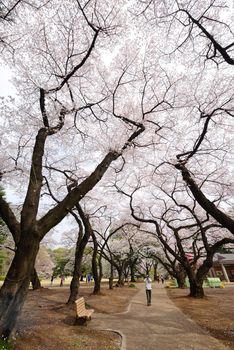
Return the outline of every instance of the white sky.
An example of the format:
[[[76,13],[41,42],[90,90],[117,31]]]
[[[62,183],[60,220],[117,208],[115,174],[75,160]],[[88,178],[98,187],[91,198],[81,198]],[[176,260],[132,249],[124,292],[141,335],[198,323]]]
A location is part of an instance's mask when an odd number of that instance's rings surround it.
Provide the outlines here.
[[[15,89],[13,85],[10,81],[10,80],[12,76],[10,69],[5,66],[4,67],[1,63],[0,65],[0,96],[2,96],[6,97],[10,95],[14,95],[15,93]]]

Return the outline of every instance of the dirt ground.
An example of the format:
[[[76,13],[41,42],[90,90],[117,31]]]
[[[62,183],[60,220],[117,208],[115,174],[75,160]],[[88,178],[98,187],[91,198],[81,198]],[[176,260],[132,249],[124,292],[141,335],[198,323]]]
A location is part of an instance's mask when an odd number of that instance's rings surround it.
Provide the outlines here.
[[[46,288],[36,291],[30,291],[22,313],[21,319],[18,321],[19,326],[13,350],[58,350],[62,349],[71,350],[120,350],[120,335],[112,332],[91,330],[89,327],[74,325],[75,319],[75,312],[74,308],[68,308],[65,304],[68,298],[69,292],[69,287],[54,287],[50,289]],[[197,300],[187,297],[189,290],[168,289],[168,295],[182,311],[217,338],[234,350],[234,286],[223,289],[206,289],[206,298]],[[111,292],[105,284],[99,297],[92,295],[92,286],[85,287],[81,287],[79,296],[83,296],[89,306],[97,311],[107,313],[115,313],[125,311],[130,301],[138,290],[126,286],[123,288],[115,288]]]
[[[62,349],[71,350],[119,350],[121,341],[119,334],[113,332],[89,330],[89,327],[74,325],[75,321],[75,308],[68,308],[65,304],[68,299],[69,291],[68,287],[59,287],[50,289],[46,288],[36,291],[30,290],[22,314],[21,318],[18,323],[19,327],[13,349],[16,350],[58,350]],[[123,288],[114,288],[111,292],[105,284],[102,289],[102,294],[98,296],[91,295],[93,287],[80,287],[80,296],[84,296],[89,308],[89,306],[97,311],[107,313],[115,313],[125,311],[128,305],[130,300],[137,290],[127,286]]]
[[[220,340],[231,349],[234,349],[234,285],[232,286],[228,286],[223,289],[217,288],[206,288],[205,293],[206,297],[203,299],[195,299],[187,297],[188,293],[188,289],[168,289],[168,295],[179,308],[192,319],[203,328],[204,328],[212,335]]]

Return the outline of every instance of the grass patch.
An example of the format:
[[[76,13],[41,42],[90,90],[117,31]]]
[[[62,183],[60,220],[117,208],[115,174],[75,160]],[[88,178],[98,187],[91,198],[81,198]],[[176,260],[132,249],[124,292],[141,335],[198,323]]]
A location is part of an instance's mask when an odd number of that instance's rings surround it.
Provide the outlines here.
[[[11,350],[13,349],[13,345],[12,342],[7,341],[0,339],[0,350]]]
[[[79,335],[79,337],[76,337],[78,338],[72,340],[71,343],[72,346],[81,348],[88,345],[89,343],[89,337],[83,335]]]

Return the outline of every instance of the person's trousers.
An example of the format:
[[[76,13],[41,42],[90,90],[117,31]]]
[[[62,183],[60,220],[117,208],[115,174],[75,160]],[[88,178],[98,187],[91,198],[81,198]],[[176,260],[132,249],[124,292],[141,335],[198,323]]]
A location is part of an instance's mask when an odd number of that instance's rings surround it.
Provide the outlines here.
[[[146,289],[147,304],[148,306],[151,305],[151,290]]]

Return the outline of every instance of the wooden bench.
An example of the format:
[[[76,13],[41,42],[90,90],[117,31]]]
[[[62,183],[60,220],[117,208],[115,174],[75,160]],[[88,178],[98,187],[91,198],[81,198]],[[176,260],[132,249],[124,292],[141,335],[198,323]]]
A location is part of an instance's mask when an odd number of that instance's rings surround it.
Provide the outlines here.
[[[91,316],[94,311],[93,309],[86,309],[85,306],[85,301],[83,297],[81,297],[75,301],[76,307],[76,320],[78,324],[86,324],[87,320],[91,320]]]

